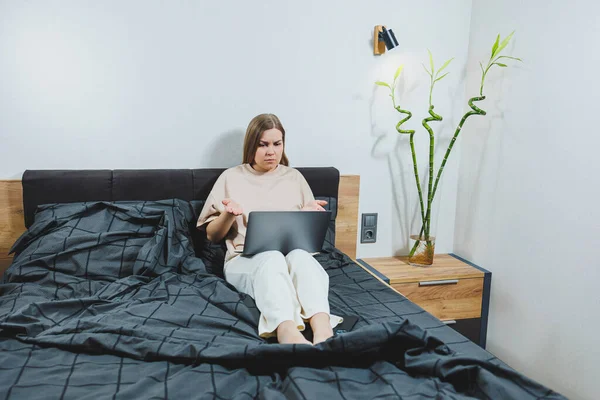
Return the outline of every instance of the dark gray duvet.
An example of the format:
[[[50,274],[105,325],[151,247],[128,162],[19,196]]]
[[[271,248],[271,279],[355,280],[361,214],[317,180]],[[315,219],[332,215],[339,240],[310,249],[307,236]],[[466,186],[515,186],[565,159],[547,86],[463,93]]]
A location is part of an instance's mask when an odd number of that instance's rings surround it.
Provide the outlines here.
[[[189,233],[195,217],[189,203],[174,200],[157,202],[85,203],[40,206],[34,224],[12,247],[17,256],[0,286],[0,399],[69,398],[75,399],[134,398],[210,399],[283,398],[316,399],[404,399],[471,398],[494,399],[563,398],[556,393],[519,374],[378,281],[337,250],[316,256],[330,276],[330,302],[334,314],[361,316],[353,332],[341,334],[316,347],[271,344],[257,336],[258,311],[252,299],[236,291],[222,279],[207,272],[203,261],[195,256]]]

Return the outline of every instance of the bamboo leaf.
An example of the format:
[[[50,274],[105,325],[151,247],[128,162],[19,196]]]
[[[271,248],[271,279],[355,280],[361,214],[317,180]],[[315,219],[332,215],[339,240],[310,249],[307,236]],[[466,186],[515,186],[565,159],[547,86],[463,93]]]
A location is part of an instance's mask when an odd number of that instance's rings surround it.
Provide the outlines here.
[[[376,81],[375,83],[380,86],[384,86],[390,88],[391,90],[391,86],[388,83],[380,81]]]
[[[507,65],[502,63],[494,63],[491,65],[497,65],[501,67],[507,67]]]
[[[506,58],[515,60],[523,62],[523,60],[517,57],[505,56],[501,56],[497,57],[495,61],[496,61],[501,58]]]
[[[447,60],[439,70],[438,70],[436,75],[437,75],[443,70],[447,67],[454,58],[450,58],[452,59]]]
[[[435,80],[434,82],[436,82],[440,80],[445,77],[445,76],[449,74],[449,72],[436,79]]]
[[[397,78],[401,73],[404,67],[404,65],[400,65],[396,71],[394,77],[394,82]]]
[[[430,63],[431,73],[433,74],[435,72],[434,67],[433,57],[431,51],[428,49]]]
[[[431,78],[432,74],[427,69],[423,63],[422,65],[424,69]]]
[[[500,38],[500,34],[498,34],[495,42],[492,49],[492,53],[491,57],[493,58],[496,53],[497,50],[499,45]]]
[[[499,54],[508,44],[510,40],[514,34],[514,30],[510,35],[503,40],[499,46],[496,52],[496,54]]]

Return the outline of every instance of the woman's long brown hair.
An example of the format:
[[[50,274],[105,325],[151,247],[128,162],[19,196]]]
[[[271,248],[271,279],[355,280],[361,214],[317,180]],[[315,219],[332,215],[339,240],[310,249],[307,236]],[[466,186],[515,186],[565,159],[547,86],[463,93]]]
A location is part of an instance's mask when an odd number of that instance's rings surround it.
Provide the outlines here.
[[[260,139],[264,131],[275,128],[282,132],[282,139],[284,147],[280,164],[287,166],[289,166],[289,161],[285,153],[285,131],[278,117],[273,114],[260,114],[253,118],[250,122],[247,129],[244,141],[243,154],[243,163],[253,164],[256,152],[260,143]]]

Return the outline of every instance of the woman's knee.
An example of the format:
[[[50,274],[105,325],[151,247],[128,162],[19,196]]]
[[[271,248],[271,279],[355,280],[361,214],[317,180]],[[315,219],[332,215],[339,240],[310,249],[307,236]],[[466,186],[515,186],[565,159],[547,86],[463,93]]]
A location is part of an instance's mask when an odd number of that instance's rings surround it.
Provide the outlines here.
[[[277,251],[266,251],[259,254],[260,258],[261,258],[260,269],[264,269],[268,271],[277,272],[287,272],[287,265],[285,256],[281,252]]]
[[[311,254],[304,250],[300,249],[295,249],[288,253],[285,257],[286,261],[291,264],[304,263],[312,262],[313,258]]]
[[[294,271],[301,272],[309,272],[313,275],[316,274],[320,274],[324,280],[329,278],[327,274],[320,264],[311,254],[304,250],[296,249],[287,254],[286,259],[290,272]]]

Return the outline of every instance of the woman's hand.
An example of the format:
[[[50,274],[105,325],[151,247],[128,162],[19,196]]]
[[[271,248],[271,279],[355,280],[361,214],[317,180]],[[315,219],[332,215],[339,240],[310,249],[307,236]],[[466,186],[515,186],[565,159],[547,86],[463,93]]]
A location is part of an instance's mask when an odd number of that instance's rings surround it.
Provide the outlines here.
[[[220,241],[227,235],[235,221],[235,217],[243,214],[243,209],[239,204],[228,198],[226,198],[221,201],[224,206],[224,212],[220,213],[219,217],[208,223],[206,230],[208,240],[215,243]]]
[[[243,214],[243,208],[237,203],[231,199],[227,198],[222,200],[222,203],[225,207],[225,212],[235,216],[238,216]]]
[[[305,204],[301,211],[327,211],[322,207],[326,205],[327,205],[327,201],[319,200],[314,200]]]

